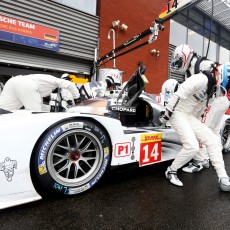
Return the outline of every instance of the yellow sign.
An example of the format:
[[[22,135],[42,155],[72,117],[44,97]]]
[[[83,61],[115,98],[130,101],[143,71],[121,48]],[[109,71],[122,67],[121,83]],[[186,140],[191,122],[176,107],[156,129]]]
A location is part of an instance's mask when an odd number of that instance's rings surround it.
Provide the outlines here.
[[[86,84],[84,83],[89,82],[89,79],[87,78],[82,78],[78,77],[75,75],[70,75],[70,78],[73,83],[78,84]]]
[[[162,139],[162,133],[157,133],[153,134],[142,134],[141,137],[141,143],[156,142],[161,141]]]

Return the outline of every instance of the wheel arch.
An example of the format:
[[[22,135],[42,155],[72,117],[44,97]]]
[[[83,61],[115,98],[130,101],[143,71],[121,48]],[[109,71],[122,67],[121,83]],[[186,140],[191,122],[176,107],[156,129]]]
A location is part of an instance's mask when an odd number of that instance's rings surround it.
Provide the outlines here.
[[[45,135],[57,125],[63,122],[74,120],[73,121],[76,119],[82,119],[93,122],[94,123],[101,127],[105,132],[107,135],[108,136],[111,147],[112,149],[112,145],[111,138],[106,128],[105,127],[105,126],[95,119],[91,117],[77,116],[79,117],[76,117],[66,118],[58,121],[54,123],[45,130],[40,136],[36,142],[33,148],[31,156],[32,156],[32,155],[36,149],[39,144],[41,140],[42,139],[43,139]],[[31,166],[31,163],[30,164]]]

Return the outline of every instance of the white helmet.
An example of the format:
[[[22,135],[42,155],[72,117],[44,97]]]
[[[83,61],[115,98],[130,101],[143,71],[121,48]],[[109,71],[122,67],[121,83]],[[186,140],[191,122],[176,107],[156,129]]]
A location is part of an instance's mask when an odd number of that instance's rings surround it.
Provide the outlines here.
[[[70,77],[68,73],[64,73],[63,75],[62,73],[61,79],[70,80]]]
[[[184,74],[189,67],[191,61],[194,54],[194,52],[192,48],[188,45],[184,44],[177,46],[172,57],[171,64],[171,69],[172,71],[176,70],[183,74]]]
[[[169,98],[173,93],[177,91],[179,84],[177,80],[173,79],[169,79],[165,81],[162,86],[161,94],[165,96],[165,98]]]

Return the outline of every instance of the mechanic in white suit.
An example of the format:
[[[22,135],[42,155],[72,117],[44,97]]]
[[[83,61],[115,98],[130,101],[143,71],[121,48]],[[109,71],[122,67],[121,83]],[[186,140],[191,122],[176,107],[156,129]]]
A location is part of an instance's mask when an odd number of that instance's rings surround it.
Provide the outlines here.
[[[10,78],[6,83],[2,92],[0,96],[0,109],[11,111],[17,110],[24,106],[26,110],[38,111],[42,111],[42,105],[43,97],[49,96],[54,89],[59,87],[61,88],[68,89],[72,94],[74,99],[77,100],[80,96],[77,88],[74,83],[67,80],[58,78],[51,75],[43,74],[32,74],[28,75],[20,75]]]
[[[217,67],[216,77],[217,77],[221,83],[215,94],[215,97],[210,99],[208,105],[205,109],[206,110],[198,112],[197,117],[199,119],[204,123],[217,135],[221,138],[220,135],[221,124],[223,117],[225,113],[229,107],[229,100],[227,96],[227,91],[229,90],[230,86],[230,80],[229,82],[230,74],[230,62],[228,62],[224,64]],[[192,173],[201,171],[204,168],[209,168],[209,158],[208,154],[207,149],[201,142],[199,145],[200,147],[199,152],[194,156],[193,160],[189,164],[189,165],[181,169],[185,172]]]
[[[229,106],[229,102],[224,94],[223,96],[221,91],[220,94],[214,98],[210,99],[207,107],[203,108],[199,111],[195,111],[195,116],[199,119],[209,127],[215,134],[219,135],[221,126],[221,122],[224,115]],[[209,168],[209,158],[206,147],[200,142],[199,145],[199,151],[194,157],[192,162],[187,166],[182,169],[185,172],[189,173],[198,172],[204,168]],[[216,63],[207,59],[204,57],[198,57],[196,53],[194,52],[187,70],[185,72],[185,79],[204,70],[209,71],[214,67],[215,67]],[[221,72],[218,77],[224,78],[220,86],[225,90],[228,83],[228,77],[225,76],[230,73],[226,68],[223,71],[223,76]],[[182,44],[176,48],[175,53],[177,49],[179,53],[184,45]]]
[[[223,191],[230,191],[230,183],[229,178],[226,172],[222,154],[222,145],[219,137],[208,127],[194,116],[194,111],[200,111],[200,109],[206,105],[208,99],[211,95],[212,89],[217,84],[208,70],[205,74],[201,72],[193,75],[186,79],[186,81],[181,84],[176,92],[170,97],[164,115],[160,116],[160,121],[164,124],[169,121],[176,132],[182,143],[182,149],[176,156],[174,160],[165,173],[166,178],[173,184],[179,186],[183,186],[183,183],[177,178],[177,170],[179,169],[192,159],[199,150],[199,144],[198,140],[202,142],[207,148],[211,162],[217,173],[220,189]],[[184,73],[189,69],[191,61],[194,55],[194,52],[189,45],[182,45],[175,49],[172,62],[172,67]]]

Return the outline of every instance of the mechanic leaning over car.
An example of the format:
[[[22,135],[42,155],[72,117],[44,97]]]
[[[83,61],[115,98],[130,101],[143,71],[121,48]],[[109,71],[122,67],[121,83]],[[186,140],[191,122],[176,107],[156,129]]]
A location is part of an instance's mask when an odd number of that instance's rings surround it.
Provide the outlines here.
[[[218,83],[214,97],[210,99],[208,105],[205,109],[198,112],[196,117],[208,126],[215,134],[221,138],[220,133],[221,125],[224,115],[229,107],[229,98],[226,96],[230,88],[230,80],[229,82],[230,74],[230,62],[225,63],[216,67],[216,71],[214,73],[214,77],[218,78]],[[202,169],[209,168],[209,158],[206,147],[201,143],[199,145],[199,151],[193,158],[192,162],[189,163],[189,165],[181,169],[185,172],[192,173],[201,171]]]
[[[101,81],[95,81],[93,80],[82,85],[79,89],[80,96],[81,100],[85,100],[98,97],[104,97],[107,90],[112,88],[116,88],[117,86],[121,86],[121,84],[120,79],[116,78],[113,76],[106,76],[105,80]]]
[[[54,76],[45,74],[32,74],[28,75],[20,75],[10,78],[6,83],[0,96],[0,108],[4,110],[11,111],[17,110],[24,106],[25,109],[35,111],[42,111],[43,97],[49,96],[54,89],[58,87],[62,88],[67,89],[72,93],[74,100],[78,100],[80,96],[79,91],[74,83],[70,81],[63,79],[58,78]]]
[[[208,99],[212,97],[214,88],[220,83],[216,82],[210,71],[204,71],[197,74],[193,74],[189,77],[181,84],[176,92],[170,97],[166,107],[165,113],[160,118],[161,123],[165,124],[169,121],[176,132],[182,144],[182,149],[176,156],[174,160],[165,173],[166,178],[173,184],[179,186],[183,186],[183,183],[177,178],[177,170],[179,169],[191,160],[199,150],[199,144],[198,140],[207,147],[207,148],[211,162],[217,173],[219,185],[222,191],[230,191],[230,182],[226,171],[222,153],[222,146],[220,138],[194,115],[194,111],[199,111],[207,105]],[[171,67],[183,73],[190,71],[191,73],[191,62],[194,56],[194,52],[189,45],[183,45],[176,47],[171,64]]]

